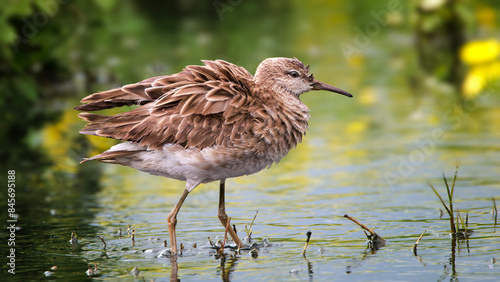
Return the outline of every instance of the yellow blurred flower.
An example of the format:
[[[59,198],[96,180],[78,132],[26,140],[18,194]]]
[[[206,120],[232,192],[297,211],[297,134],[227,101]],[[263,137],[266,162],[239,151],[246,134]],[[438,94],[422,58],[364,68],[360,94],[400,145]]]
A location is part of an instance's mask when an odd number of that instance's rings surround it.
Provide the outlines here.
[[[479,94],[480,92],[489,81],[500,78],[500,61],[493,61],[489,63],[473,66],[467,74],[465,78],[462,86],[462,90],[465,98],[472,98]]]
[[[498,58],[500,54],[500,41],[493,39],[488,40],[480,41],[473,41],[466,44],[462,49],[460,53],[460,57],[463,62],[467,64],[472,65],[484,63],[494,60]]]
[[[473,41],[466,44],[461,50],[460,57],[463,62],[471,66],[471,67],[465,77],[462,87],[462,91],[464,98],[469,99],[478,95],[488,82],[500,78],[500,41],[493,39],[478,41]]]
[[[86,135],[91,145],[92,150],[88,156],[78,156],[76,151],[74,142],[76,138],[81,135],[77,132],[84,126],[82,120],[78,117],[76,112],[71,108],[69,108],[63,112],[62,116],[58,122],[46,126],[41,132],[43,141],[42,146],[43,150],[54,160],[55,160],[54,169],[65,172],[75,173],[78,162],[82,160],[85,157],[90,157],[101,153],[117,143],[117,141],[112,139],[94,136],[90,136]]]
[[[52,159],[56,160],[54,167],[56,170],[73,173],[76,171],[75,167],[76,161],[71,158],[69,152],[72,138],[77,131],[75,125],[79,123],[79,119],[72,109],[70,109],[64,112],[60,120],[56,123],[47,125],[42,131],[42,135],[43,141],[42,145],[43,149]]]
[[[466,76],[462,85],[462,91],[464,95],[464,98],[469,99],[474,97],[482,90],[483,86],[485,83],[485,78],[481,76],[476,73],[472,72],[469,72]]]

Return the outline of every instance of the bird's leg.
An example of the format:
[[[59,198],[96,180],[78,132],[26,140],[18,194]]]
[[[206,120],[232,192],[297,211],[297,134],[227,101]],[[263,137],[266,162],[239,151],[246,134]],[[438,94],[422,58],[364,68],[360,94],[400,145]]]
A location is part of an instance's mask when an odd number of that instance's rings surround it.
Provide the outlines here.
[[[177,221],[176,217],[184,201],[192,189],[189,189],[186,187],[179,201],[169,214],[167,218],[168,225],[169,229],[170,240],[171,246],[171,252],[172,256],[177,254],[177,250],[176,235],[175,229]]]
[[[219,205],[218,212],[218,216],[222,224],[226,229],[227,225],[228,219],[227,215],[225,211],[225,180],[221,180],[220,183]],[[239,238],[234,230],[230,227],[228,229],[228,233],[229,233],[233,240],[239,248],[244,248],[243,244]]]

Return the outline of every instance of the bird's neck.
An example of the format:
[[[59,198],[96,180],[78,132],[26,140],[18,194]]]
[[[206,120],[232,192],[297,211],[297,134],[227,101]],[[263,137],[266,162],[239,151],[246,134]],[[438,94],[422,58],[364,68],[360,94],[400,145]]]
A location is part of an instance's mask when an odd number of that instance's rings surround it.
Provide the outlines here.
[[[307,106],[300,101],[299,97],[284,99],[280,94],[267,92],[263,95],[258,95],[263,97],[261,110],[256,117],[256,122],[255,131],[264,145],[262,148],[265,154],[273,157],[273,161],[277,162],[288,153],[289,150],[293,148],[302,141],[302,138],[308,128],[309,110]]]

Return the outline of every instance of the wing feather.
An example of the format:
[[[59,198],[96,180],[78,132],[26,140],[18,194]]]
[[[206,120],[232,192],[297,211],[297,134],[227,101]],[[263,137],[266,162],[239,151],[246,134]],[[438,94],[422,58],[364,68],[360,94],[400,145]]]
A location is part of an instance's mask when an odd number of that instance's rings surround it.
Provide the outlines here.
[[[253,76],[242,68],[221,60],[214,61],[203,61],[205,66],[188,66],[180,73],[152,78],[118,88],[90,95],[82,100],[84,104],[75,108],[81,111],[94,111],[129,105],[138,105],[140,106],[127,112],[108,116],[82,112],[79,116],[89,123],[80,132],[84,134],[89,134],[140,143],[138,145],[160,150],[166,144],[173,143],[189,148],[197,148],[201,149],[212,146],[225,144],[229,142],[239,143],[245,134],[252,134],[250,127],[254,118],[248,109],[248,97],[252,95],[251,91],[253,82]]]

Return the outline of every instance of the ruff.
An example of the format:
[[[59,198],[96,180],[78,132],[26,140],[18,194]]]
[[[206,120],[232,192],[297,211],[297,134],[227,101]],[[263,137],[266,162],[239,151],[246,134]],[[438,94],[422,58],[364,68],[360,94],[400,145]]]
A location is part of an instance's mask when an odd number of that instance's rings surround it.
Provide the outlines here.
[[[225,212],[225,179],[252,174],[280,161],[288,152],[300,142],[308,127],[309,109],[300,99],[300,95],[312,90],[325,90],[353,97],[349,93],[316,80],[303,63],[296,59],[284,58],[268,58],[258,66],[255,77],[243,68],[222,60],[204,61],[205,66],[187,66],[183,71],[176,74],[151,78],[115,89],[94,94],[84,98],[76,109],[85,112],[78,115],[88,123],[79,133],[118,139],[123,142],[98,155],[81,161],[97,160],[102,162],[128,166],[155,175],[186,181],[186,187],[180,200],[168,216],[172,255],[177,253],[175,229],[178,213],[187,195],[199,184],[220,180],[220,191],[218,216],[223,226],[227,226],[228,217]],[[95,114],[90,112],[130,105],[140,105],[130,111],[110,116]],[[228,232],[238,247],[244,246],[233,229],[229,227]]]

